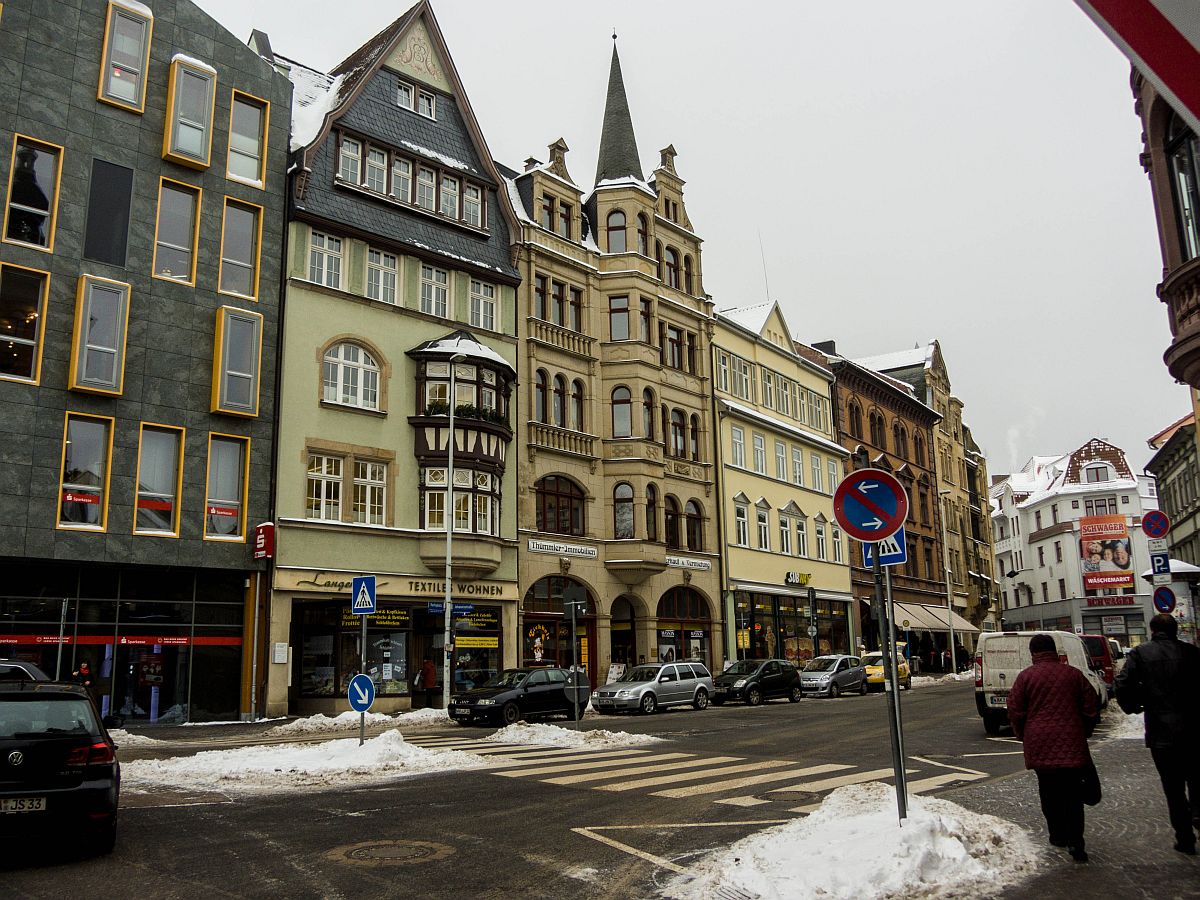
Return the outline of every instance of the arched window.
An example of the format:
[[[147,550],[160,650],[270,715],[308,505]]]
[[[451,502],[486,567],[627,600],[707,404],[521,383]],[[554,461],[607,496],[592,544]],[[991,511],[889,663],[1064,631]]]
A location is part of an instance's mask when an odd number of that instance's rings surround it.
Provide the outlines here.
[[[665,279],[668,286],[678,289],[680,285],[679,282],[679,259],[678,252],[673,248],[668,246],[665,251],[664,264],[665,262]]]
[[[579,379],[572,382],[571,401],[571,427],[580,431],[585,431],[584,412],[584,388],[583,384]]]
[[[612,210],[607,217],[607,245],[609,253],[625,253],[627,248],[626,235],[626,216],[621,210]]]
[[[685,507],[685,525],[687,549],[693,551],[703,551],[704,547],[703,532],[703,520],[699,506],[694,500],[689,500]]]
[[[612,404],[612,436],[616,438],[632,437],[632,422],[631,395],[628,388],[621,386],[614,389],[611,396]]]
[[[661,241],[655,241],[656,274],[657,278],[661,280],[663,277],[663,246]]]
[[[536,374],[534,389],[534,417],[537,422],[548,423],[548,385],[549,381],[548,374],[543,370],[539,369]]]
[[[671,455],[681,459],[686,458],[686,429],[684,412],[677,409],[671,412]]]
[[[914,435],[913,443],[914,445],[914,457],[916,464],[922,467],[926,465],[925,447],[923,437],[919,433]]]
[[[379,393],[379,367],[374,358],[363,348],[353,343],[343,342],[331,346],[324,355],[323,378],[324,387],[323,397],[326,402],[342,404],[373,410],[378,409]]]
[[[654,440],[654,410],[656,402],[654,393],[651,389],[647,388],[643,390],[643,437],[647,440]]]
[[[681,549],[680,538],[680,510],[678,502],[673,496],[667,495],[664,500],[666,545],[668,549]]]
[[[870,442],[875,446],[881,449],[886,449],[886,443],[883,417],[872,410],[869,414]]]
[[[658,517],[657,488],[652,484],[648,484],[646,490],[646,539],[653,542],[658,540]]]
[[[664,453],[669,455],[670,414],[667,406],[663,404],[660,409],[661,433],[661,439],[664,449]]]
[[[555,376],[554,380],[553,399],[553,420],[554,424],[560,427],[566,427],[567,423],[566,418],[566,410],[567,388],[565,377],[560,374]]]
[[[694,294],[693,287],[693,268],[692,257],[689,255],[684,255],[684,275],[683,288],[686,293],[690,295]]]
[[[538,531],[581,536],[585,534],[585,502],[582,490],[572,480],[559,476],[547,476],[535,483],[536,501],[536,519],[535,526]]]
[[[893,446],[895,454],[904,460],[908,457],[907,436],[906,430],[900,422],[896,422],[893,427]]]
[[[649,256],[649,230],[648,219],[644,213],[639,213],[637,217],[637,236],[638,244],[637,248],[639,253],[644,256]]]
[[[856,402],[851,401],[848,408],[849,428],[851,436],[857,439],[862,439],[862,420],[861,409]]]
[[[613,498],[614,506],[614,539],[634,539],[634,518],[633,489],[629,484],[622,482],[615,485]]]
[[[689,446],[691,461],[700,461],[699,445],[700,421],[698,415],[692,415],[690,421],[690,437]]]

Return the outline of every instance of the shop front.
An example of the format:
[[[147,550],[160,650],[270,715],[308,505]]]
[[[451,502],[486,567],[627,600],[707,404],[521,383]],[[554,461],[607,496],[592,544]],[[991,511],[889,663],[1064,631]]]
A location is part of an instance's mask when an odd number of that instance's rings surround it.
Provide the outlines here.
[[[596,645],[596,607],[594,595],[580,582],[567,576],[546,576],[535,582],[526,593],[523,602],[521,632],[521,665],[526,667],[557,666],[568,668],[575,664],[586,670],[591,684],[595,687],[597,678],[595,653],[591,652]],[[572,650],[571,619],[564,613],[563,592],[573,584],[583,590],[586,598],[586,615],[576,617],[574,648]]]
[[[657,609],[657,661],[664,662],[683,660],[699,661],[710,667],[713,665],[712,656],[713,623],[711,610],[706,599],[691,587],[678,586],[670,589],[660,599]]]
[[[807,594],[752,590],[742,587],[734,590],[734,612],[736,620],[738,658],[783,658],[801,665],[818,655],[854,653],[855,648],[849,614],[850,604],[848,600],[824,598],[819,594],[810,603]]]

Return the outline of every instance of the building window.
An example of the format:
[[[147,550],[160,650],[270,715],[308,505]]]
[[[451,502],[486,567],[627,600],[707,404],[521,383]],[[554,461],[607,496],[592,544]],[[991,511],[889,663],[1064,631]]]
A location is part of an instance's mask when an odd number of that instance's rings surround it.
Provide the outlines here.
[[[753,386],[750,366],[748,362],[736,356],[731,356],[732,379],[731,384],[731,391],[734,396],[744,399],[752,399],[751,393]]]
[[[731,359],[729,354],[723,351],[718,351],[716,363],[716,388],[721,391],[726,392],[730,391],[730,367]]]
[[[412,199],[412,164],[407,160],[398,157],[393,159],[392,166],[392,178],[391,193],[394,198],[406,203],[410,203]]]
[[[130,285],[93,276],[82,276],[79,281],[72,349],[71,373],[68,385],[70,389],[113,394],[122,393],[130,292]]]
[[[464,218],[468,225],[481,229],[483,212],[482,189],[477,186],[468,184],[464,186],[463,203]]]
[[[792,555],[792,527],[790,518],[781,514],[779,517],[779,526],[780,552],[785,555]]]
[[[470,285],[471,323],[473,327],[494,330],[495,314],[495,287],[491,284],[472,279]]]
[[[830,457],[827,461],[827,472],[828,478],[827,487],[830,494],[835,491],[839,481],[839,468],[837,460]],[[908,493],[911,497],[911,484],[908,484]]]
[[[318,284],[337,289],[341,287],[340,279],[342,259],[342,239],[314,231],[311,235],[309,269],[309,280]]]
[[[807,558],[809,556],[807,523],[805,517],[801,517],[796,519],[796,541],[797,555]]]
[[[857,403],[851,401],[848,406],[848,426],[851,437],[858,439],[862,439],[862,428],[861,409]]]
[[[1086,483],[1101,483],[1108,480],[1108,470],[1106,466],[1102,465],[1090,466],[1085,469],[1085,479]]]
[[[686,427],[684,413],[680,410],[676,409],[671,411],[670,423],[671,455],[680,459],[686,458]]]
[[[664,502],[665,541],[667,549],[681,549],[680,520],[680,511],[678,503],[674,497],[667,495]]]
[[[126,261],[134,176],[133,169],[116,165],[100,159],[93,159],[92,163],[83,251],[84,258],[124,268]]]
[[[585,535],[585,499],[582,491],[573,481],[560,476],[548,476],[539,480],[535,485],[536,496],[535,507],[536,517],[535,526],[538,531],[579,536]]]
[[[690,295],[694,294],[693,289],[694,280],[693,273],[693,265],[691,255],[684,255],[684,274],[683,287],[685,292]]]
[[[735,505],[735,542],[738,546],[749,547],[748,536],[748,510],[746,506],[742,505]]]
[[[1066,580],[1062,578],[1058,579],[1058,584],[1060,599],[1067,600]]]
[[[534,389],[534,403],[535,421],[542,423],[548,423],[548,374],[543,370],[539,369],[536,374]]]
[[[540,224],[542,228],[549,231],[553,229],[555,218],[555,199],[551,196],[547,195],[543,195],[540,210]]]
[[[894,451],[899,458],[904,459],[908,457],[907,433],[903,426],[898,422],[893,425],[893,443]]]
[[[1063,554],[1061,541],[1055,541],[1054,545],[1055,553],[1055,561],[1059,563],[1063,562]]]
[[[555,376],[553,386],[553,423],[560,428],[567,427],[567,389],[565,377],[560,374]]]
[[[107,524],[107,504],[114,419],[68,412],[65,418],[58,526],[66,528],[81,528],[104,531]]]
[[[412,111],[414,107],[415,92],[412,84],[402,81],[397,81],[396,104],[400,107]]]
[[[759,509],[757,513],[758,549],[770,551],[769,532],[769,513],[765,510]]]
[[[210,433],[204,536],[208,539],[244,541],[245,508],[249,459],[249,440],[240,437]]]
[[[265,183],[265,151],[269,117],[267,103],[251,96],[234,91],[232,97],[227,166],[227,177],[260,187]]]
[[[555,280],[551,282],[551,305],[550,314],[552,323],[559,326],[563,326],[565,319],[566,293],[566,285],[562,282]]]
[[[153,19],[150,9],[139,4],[137,11],[130,6],[109,2],[105,27],[104,50],[98,93],[99,100],[140,113],[144,110],[146,82],[145,75],[148,65]]]
[[[657,490],[653,484],[648,484],[646,490],[646,534],[647,540],[652,542],[657,541],[658,537],[657,524]]]
[[[607,245],[609,253],[626,253],[626,216],[621,210],[613,210],[608,215],[606,224],[607,234]]]
[[[143,424],[140,429],[138,454],[137,485],[134,533],[179,536],[179,501],[182,491],[182,456],[184,429],[166,426],[154,426]]]
[[[428,530],[441,531],[446,529],[445,508],[445,502],[446,496],[445,491],[428,491],[424,494],[425,504],[425,527]]]
[[[53,245],[60,175],[61,147],[15,135],[6,213],[5,241],[24,244],[46,250],[53,250]]]
[[[668,245],[665,250],[664,262],[665,266],[666,282],[669,287],[679,289],[679,262],[678,251]]]
[[[744,433],[742,428],[734,425],[731,429],[731,461],[733,466],[741,468],[745,468],[745,456]]]
[[[689,500],[685,506],[684,512],[686,544],[688,550],[701,553],[704,549],[703,518],[698,505],[695,501]]]
[[[444,318],[447,316],[447,304],[449,276],[447,271],[422,264],[420,285],[421,297],[421,312]]]
[[[359,184],[361,168],[361,154],[362,146],[359,141],[348,137],[343,137],[340,145],[339,162],[339,178],[354,184]]]
[[[366,161],[366,179],[365,184],[368,189],[382,194],[387,192],[388,154],[379,148],[368,147]]]
[[[197,168],[205,168],[209,165],[213,112],[215,100],[216,71],[209,66],[194,60],[185,60],[177,56],[171,63],[168,87],[167,132],[164,139],[163,158],[180,164]]]
[[[582,333],[582,290],[575,287],[569,287],[569,298],[567,312],[567,326],[576,333]]]
[[[258,415],[259,379],[263,317],[259,314],[224,306],[217,310],[213,375],[213,385],[211,411],[250,416]]]
[[[630,437],[632,433],[631,397],[629,389],[622,386],[613,390],[611,399],[612,411],[612,433],[614,438]]]
[[[334,403],[377,411],[379,404],[379,367],[372,355],[358,345],[343,342],[333,345],[324,353],[323,368],[323,398],[325,402]]]
[[[800,486],[804,486],[804,474],[803,451],[799,448],[793,447],[791,452],[792,460],[792,480],[795,485]]]
[[[372,299],[391,304],[396,304],[397,266],[397,256],[372,248],[368,248],[366,290],[367,296]]]
[[[387,466],[382,463],[360,460],[355,460],[353,511],[354,522],[362,524],[379,525],[385,524],[386,481]]]
[[[459,215],[459,179],[448,176],[441,176],[440,211],[445,216],[457,219]]]
[[[584,388],[583,383],[577,379],[572,382],[571,405],[571,427],[581,432],[585,431],[584,410]]]
[[[700,461],[699,441],[700,427],[700,421],[699,416],[693,414],[690,419],[689,442],[689,451],[691,460],[696,462]]]
[[[630,335],[629,328],[629,302],[628,297],[609,297],[610,339],[614,341],[628,340]]]
[[[421,115],[432,119],[436,118],[436,102],[435,95],[429,91],[421,90],[418,93],[417,112]]]
[[[1184,261],[1200,256],[1200,145],[1195,136],[1179,116],[1172,112],[1168,121],[1164,148],[1170,171],[1182,255]]]
[[[775,440],[775,456],[776,478],[783,481],[787,481],[787,448],[783,441]]]
[[[628,484],[623,482],[616,485],[614,492],[614,539],[634,539],[634,517],[633,488]]]
[[[310,454],[308,461],[306,518],[317,520],[337,522],[341,520],[341,495],[343,472],[343,460],[339,457],[320,454]]]
[[[570,239],[571,233],[572,205],[561,201],[558,205],[558,211],[556,233],[565,238]]]
[[[664,364],[672,368],[682,370],[684,366],[684,356],[683,347],[684,339],[683,330],[673,325],[667,325],[665,329],[665,336],[666,340]]]
[[[649,257],[649,229],[648,220],[645,214],[639,213],[637,217],[637,252],[643,256]]]
[[[826,524],[822,520],[818,518],[815,523],[815,532],[816,550],[817,558],[821,560],[827,560],[827,554]]]
[[[821,492],[824,490],[822,486],[822,461],[820,456],[815,453],[810,454],[811,476],[811,488],[816,491]]]
[[[195,264],[198,236],[198,225],[201,195],[200,189],[163,178],[160,187],[154,263],[154,277],[191,284],[195,284]]]
[[[1043,603],[1048,602],[1048,583],[1042,582],[1040,586],[1041,587],[1042,601]],[[955,581],[958,581],[957,576]]]
[[[844,548],[841,531],[837,526],[832,526],[833,559],[835,563],[842,563],[844,560]],[[910,557],[913,561],[912,565],[915,567],[916,563],[915,553],[910,553]]]
[[[49,274],[8,264],[0,264],[0,379],[37,383],[40,378],[40,366]]]
[[[431,211],[435,210],[436,184],[436,174],[433,169],[418,166],[416,189],[417,205],[422,208]]]
[[[925,442],[920,434],[915,434],[913,439],[914,451],[914,458],[917,465],[924,467],[926,464],[925,449]]]
[[[778,410],[784,415],[791,417],[792,413],[792,401],[793,387],[792,383],[789,379],[781,377],[779,383],[779,401]]]
[[[762,405],[770,409],[775,408],[775,389],[776,377],[773,372],[763,369],[761,377]]]
[[[256,205],[239,202],[226,197],[223,220],[220,269],[219,274],[219,292],[257,300],[261,236],[261,218],[262,208]]]
[[[765,440],[762,434],[753,433],[753,467],[755,472],[761,474],[766,474],[765,447]]]

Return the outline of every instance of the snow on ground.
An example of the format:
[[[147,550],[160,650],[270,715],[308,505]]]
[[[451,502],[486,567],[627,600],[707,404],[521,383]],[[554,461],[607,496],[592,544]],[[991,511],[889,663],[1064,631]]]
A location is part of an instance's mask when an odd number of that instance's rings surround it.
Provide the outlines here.
[[[397,726],[407,727],[416,726],[444,725],[449,723],[449,717],[446,709],[425,708],[400,714],[393,718]]]
[[[108,733],[114,742],[121,748],[125,748],[155,746],[161,746],[166,743],[164,741],[129,732],[122,729],[110,729]]]
[[[1144,714],[1125,715],[1115,703],[1111,703],[1104,717],[1105,722],[1110,726],[1105,733],[1108,738],[1131,739],[1143,739],[1145,735]]]
[[[955,674],[923,675],[913,675],[911,679],[913,687],[924,687],[947,682],[975,681],[973,672],[964,672]]]
[[[122,764],[123,784],[136,790],[158,787],[252,793],[331,785],[342,787],[426,773],[476,768],[487,765],[482,757],[457,751],[427,749],[408,744],[399,732],[393,730],[368,740],[360,747],[357,737],[314,744],[274,744],[202,752],[194,756],[159,760],[138,760]]]
[[[961,898],[993,894],[1030,873],[1040,856],[1030,836],[1014,823],[968,810],[947,800],[912,796],[905,825],[899,827],[893,787],[876,782],[843,787],[830,794],[814,814],[752,835],[701,861],[690,874],[671,881],[664,895],[682,900],[704,900],[716,896],[759,898],[810,897],[833,898]]]
[[[294,720],[270,729],[268,733],[274,735],[319,734],[324,734],[359,727],[361,714],[350,710],[333,717],[329,717],[319,713],[309,717]],[[387,726],[397,723],[394,718],[384,714],[367,712],[365,721],[368,726]]]
[[[180,723],[181,726],[206,726],[260,724],[269,722],[286,720],[287,716],[279,716],[277,717],[266,717],[250,720],[233,720],[211,721],[189,721]]]
[[[662,739],[647,735],[616,732],[600,729],[578,731],[554,725],[518,723],[499,730],[482,740],[503,743],[547,745],[551,746],[593,748],[634,746],[659,743]]]

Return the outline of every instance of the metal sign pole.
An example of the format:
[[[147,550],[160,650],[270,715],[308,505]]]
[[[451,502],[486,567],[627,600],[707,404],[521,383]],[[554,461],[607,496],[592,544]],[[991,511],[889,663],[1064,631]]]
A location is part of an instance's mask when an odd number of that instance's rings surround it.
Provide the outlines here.
[[[888,672],[892,694],[898,747],[902,765],[898,772],[898,782],[902,787],[904,795],[907,799],[907,788],[906,757],[901,707],[897,654],[893,651],[890,655],[890,664]],[[886,587],[886,601],[888,644],[890,650],[894,650],[895,616],[890,567],[885,571]]]
[[[572,683],[576,690],[572,691],[574,728],[577,732],[579,728],[578,699],[578,656],[577,633],[577,618],[578,604],[572,600],[571,605],[571,632],[572,654],[572,671],[571,675]]]
[[[365,675],[366,671],[367,619],[368,621],[368,615],[361,615],[361,622],[360,663],[360,672]],[[360,713],[360,747],[365,743],[365,710]]]
[[[68,598],[63,598],[62,603],[60,621],[60,627],[57,652],[55,675],[55,680],[61,679],[61,665],[63,645],[65,638],[65,624],[67,612]]]
[[[443,708],[448,710],[451,695],[452,631],[453,624],[452,593],[452,551],[456,508],[454,479],[455,447],[456,367],[457,360],[462,359],[462,355],[456,354],[449,359],[450,368],[447,458],[447,490],[445,508],[446,543],[445,548],[443,646],[444,659],[443,672]]]
[[[885,688],[892,687],[886,692],[889,698],[887,711],[893,766],[895,774],[895,786],[899,819],[903,821],[907,816],[905,788],[903,782],[904,763],[899,744],[899,738],[894,704],[896,695],[893,684],[885,684]],[[875,591],[875,608],[876,620],[880,631],[884,638],[881,642],[885,672],[891,673],[891,659],[892,655],[886,630],[888,626],[883,595],[883,577],[877,545],[873,561],[873,568]]]

